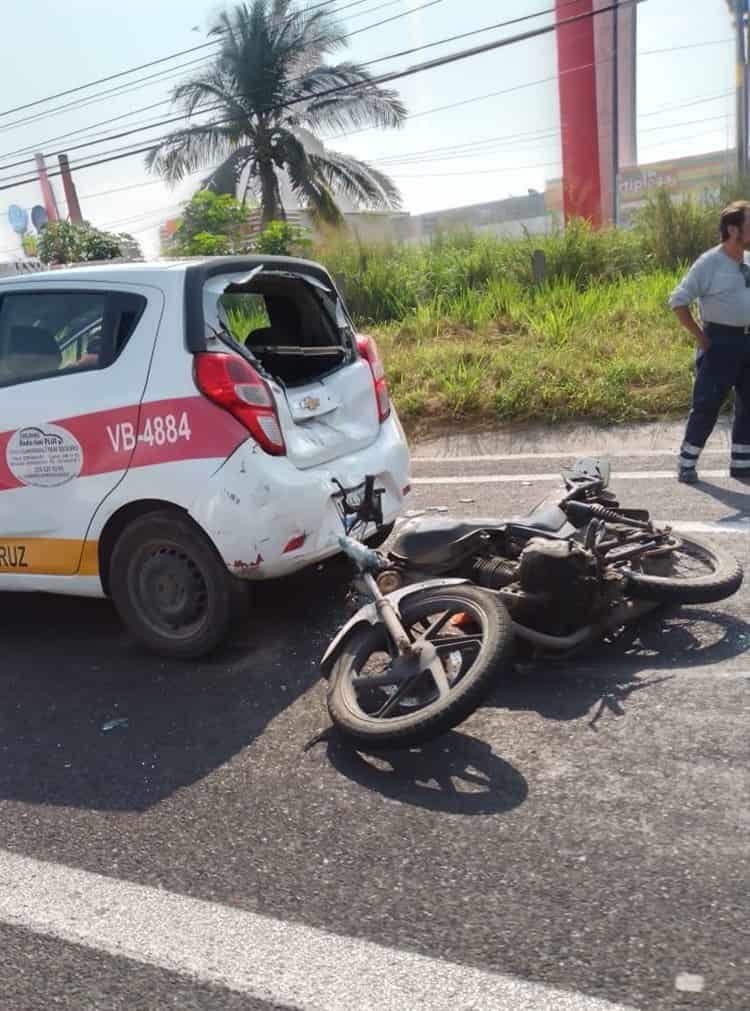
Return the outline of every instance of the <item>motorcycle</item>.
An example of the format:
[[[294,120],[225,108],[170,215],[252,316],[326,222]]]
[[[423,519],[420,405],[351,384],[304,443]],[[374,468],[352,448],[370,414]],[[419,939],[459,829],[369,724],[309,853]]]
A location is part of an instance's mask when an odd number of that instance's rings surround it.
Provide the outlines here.
[[[356,587],[370,600],[347,622],[330,644],[320,665],[328,682],[327,701],[331,719],[345,737],[367,748],[410,748],[447,731],[466,719],[509,672],[521,651],[536,657],[566,657],[632,624],[661,604],[704,604],[723,600],[738,591],[744,575],[736,560],[724,552],[655,524],[645,510],[622,507],[609,488],[610,466],[607,460],[586,458],[562,474],[564,488],[548,496],[527,515],[507,521],[420,517],[404,522],[387,553],[377,551],[349,535],[359,527],[382,524],[381,495],[372,476],[358,489],[341,489],[341,513],[345,529],[339,545],[357,568]]]

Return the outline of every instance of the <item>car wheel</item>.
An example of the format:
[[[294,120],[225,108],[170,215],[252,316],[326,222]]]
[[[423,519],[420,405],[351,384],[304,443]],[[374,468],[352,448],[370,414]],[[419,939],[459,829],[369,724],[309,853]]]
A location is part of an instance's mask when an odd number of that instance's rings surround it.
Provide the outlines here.
[[[117,611],[134,636],[154,651],[164,656],[185,659],[203,656],[215,649],[228,635],[232,622],[242,610],[247,598],[246,584],[232,576],[209,540],[187,517],[175,511],[164,510],[147,514],[136,519],[127,526],[116,542],[110,562],[110,589]]]

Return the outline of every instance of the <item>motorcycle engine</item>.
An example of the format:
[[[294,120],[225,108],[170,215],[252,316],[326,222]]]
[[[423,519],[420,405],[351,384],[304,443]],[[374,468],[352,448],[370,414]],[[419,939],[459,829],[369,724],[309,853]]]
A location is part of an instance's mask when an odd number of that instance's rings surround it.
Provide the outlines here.
[[[527,544],[520,556],[520,584],[523,591],[533,595],[540,595],[548,598],[548,607],[565,627],[575,618],[575,624],[580,623],[581,613],[589,613],[595,608],[598,596],[599,582],[591,554],[577,544],[564,540],[550,540],[542,538],[533,538]]]

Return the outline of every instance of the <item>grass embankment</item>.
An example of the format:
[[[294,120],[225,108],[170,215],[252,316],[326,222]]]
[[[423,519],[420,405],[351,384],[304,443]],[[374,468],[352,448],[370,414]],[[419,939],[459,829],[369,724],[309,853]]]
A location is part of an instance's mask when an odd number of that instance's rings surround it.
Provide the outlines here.
[[[466,236],[443,240],[426,247],[365,247],[350,245],[317,254],[344,286],[346,298],[360,328],[377,336],[385,359],[392,395],[402,417],[413,433],[461,422],[489,426],[535,420],[549,422],[584,420],[606,423],[653,420],[685,415],[691,392],[692,345],[667,308],[667,298],[681,272],[656,268],[638,235],[626,232],[591,233],[583,228],[545,239],[509,240]],[[548,281],[536,287],[531,279],[531,252],[541,247],[547,255]]]

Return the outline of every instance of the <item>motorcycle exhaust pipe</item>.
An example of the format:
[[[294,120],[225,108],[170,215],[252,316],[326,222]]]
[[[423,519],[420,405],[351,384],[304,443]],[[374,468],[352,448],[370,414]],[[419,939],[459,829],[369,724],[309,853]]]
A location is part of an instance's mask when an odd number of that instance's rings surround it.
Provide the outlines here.
[[[557,636],[544,633],[513,622],[513,629],[515,634],[535,645],[550,649],[565,651],[573,648],[594,637],[596,633],[594,626],[587,626],[567,636]]]
[[[659,606],[656,602],[629,601],[617,606],[601,627],[588,625],[567,636],[557,636],[544,633],[513,622],[513,630],[518,637],[544,648],[565,651],[575,648],[587,641],[632,623]]]

